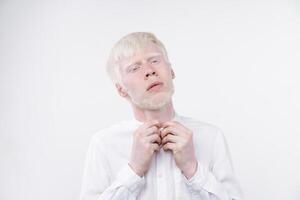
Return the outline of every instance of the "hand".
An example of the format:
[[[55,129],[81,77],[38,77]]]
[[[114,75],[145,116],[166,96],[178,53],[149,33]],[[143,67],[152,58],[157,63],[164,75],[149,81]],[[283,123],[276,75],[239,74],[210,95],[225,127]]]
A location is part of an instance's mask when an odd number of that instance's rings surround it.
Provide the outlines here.
[[[159,130],[158,128],[159,124],[157,120],[152,121],[144,123],[134,132],[133,142],[131,156],[130,160],[128,164],[138,175],[142,177],[150,167],[152,157],[153,157],[154,153],[160,149],[161,139],[159,134]]]
[[[187,179],[191,178],[195,173],[197,169],[197,160],[195,154],[193,142],[193,135],[192,131],[185,127],[181,124],[178,122],[174,121],[170,121],[168,122],[161,123],[161,127],[163,128],[160,135],[162,139],[162,145],[164,150],[170,150],[174,153],[173,154],[176,164],[178,167],[183,173]]]

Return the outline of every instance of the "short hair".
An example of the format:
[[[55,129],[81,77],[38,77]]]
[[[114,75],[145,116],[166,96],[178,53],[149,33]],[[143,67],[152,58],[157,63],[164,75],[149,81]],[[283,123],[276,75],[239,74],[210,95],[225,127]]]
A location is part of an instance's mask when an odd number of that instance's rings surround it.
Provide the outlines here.
[[[169,62],[167,52],[162,42],[158,40],[156,36],[152,33],[146,32],[133,32],[123,37],[115,44],[111,50],[106,67],[107,72],[111,79],[114,84],[117,83],[121,83],[120,66],[120,60],[133,56],[134,53],[138,51],[146,49],[149,45],[154,44],[157,46],[162,53],[166,61]]]

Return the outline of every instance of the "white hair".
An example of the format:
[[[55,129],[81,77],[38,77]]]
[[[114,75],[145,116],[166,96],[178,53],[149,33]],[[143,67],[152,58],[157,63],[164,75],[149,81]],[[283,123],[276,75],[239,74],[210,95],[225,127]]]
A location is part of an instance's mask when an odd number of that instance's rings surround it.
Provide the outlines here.
[[[118,41],[113,47],[110,53],[107,64],[106,68],[109,75],[113,83],[121,83],[120,65],[120,61],[125,58],[132,57],[135,52],[143,50],[150,46],[150,45],[155,44],[159,49],[163,55],[167,63],[168,61],[169,63],[167,52],[164,46],[161,41],[158,40],[154,34],[147,32],[134,32],[125,36]]]

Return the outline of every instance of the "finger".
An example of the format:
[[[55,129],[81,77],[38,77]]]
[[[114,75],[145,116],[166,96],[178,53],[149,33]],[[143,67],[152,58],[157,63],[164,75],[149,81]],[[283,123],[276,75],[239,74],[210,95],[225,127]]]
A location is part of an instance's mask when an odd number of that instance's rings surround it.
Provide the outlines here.
[[[174,143],[175,143],[179,142],[180,138],[177,136],[171,135],[173,134],[168,134],[167,136],[162,139],[162,143],[163,145],[169,142]]]
[[[151,142],[149,143],[154,143],[161,144],[161,139],[159,135],[157,134],[153,134],[147,137],[147,141]]]
[[[154,152],[155,151],[159,151],[160,150],[160,146],[158,144],[154,143],[152,143],[151,146]]]
[[[163,139],[166,135],[170,134],[175,135],[176,135],[180,136],[184,134],[183,133],[182,130],[177,128],[177,127],[170,126],[162,130],[160,134]]]
[[[188,129],[183,125],[179,122],[177,121],[166,121],[168,122],[160,123],[160,125],[161,127],[166,128],[170,126],[174,127],[178,127],[176,128],[183,130],[181,131],[186,131],[190,130]]]
[[[165,128],[169,126],[173,126],[177,125],[175,124],[179,122],[174,121],[167,121],[165,122],[164,122],[160,124],[161,126],[161,127]]]
[[[164,150],[169,150],[174,151],[176,147],[176,144],[175,143],[171,143],[169,142],[163,145],[163,147]]]
[[[160,127],[158,129],[158,134],[161,136],[163,129],[164,128]]]
[[[163,138],[170,133],[171,134],[172,134],[170,129],[168,126],[167,128],[161,129],[160,130],[160,134],[161,138]]]
[[[163,124],[163,122],[159,122],[155,125],[159,127],[157,128],[161,128]]]
[[[143,131],[143,135],[147,136],[152,135],[157,133],[158,135],[159,131],[158,128],[155,126],[151,126],[153,127],[148,128]]]

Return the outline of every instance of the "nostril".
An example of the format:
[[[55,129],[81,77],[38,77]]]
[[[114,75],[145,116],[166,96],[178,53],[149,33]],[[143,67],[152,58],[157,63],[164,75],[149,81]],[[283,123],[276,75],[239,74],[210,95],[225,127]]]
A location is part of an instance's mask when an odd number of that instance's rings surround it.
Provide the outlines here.
[[[146,75],[147,79],[150,75],[156,75],[156,72],[154,71],[151,73],[147,73]]]

